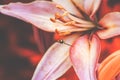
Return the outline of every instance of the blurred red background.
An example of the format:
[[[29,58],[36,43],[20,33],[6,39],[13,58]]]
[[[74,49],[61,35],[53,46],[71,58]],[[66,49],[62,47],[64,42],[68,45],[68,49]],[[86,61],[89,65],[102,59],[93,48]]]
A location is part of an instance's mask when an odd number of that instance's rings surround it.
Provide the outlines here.
[[[50,33],[52,34],[40,30],[34,27],[30,24],[26,23],[22,21],[5,15],[0,14],[0,80],[31,80],[31,78],[35,69],[35,68],[40,60],[44,53],[54,41],[53,38],[53,33]],[[101,40],[102,48],[101,56],[99,62],[100,62],[111,53],[119,49],[120,49],[120,36],[116,36],[116,37],[106,40]],[[105,14],[111,12],[116,11],[120,11],[120,1],[118,0],[102,0],[101,6],[100,7],[98,13],[97,13],[99,18],[103,17]],[[59,80],[78,80],[78,79],[75,74],[73,68],[71,68],[66,74],[62,76]],[[7,4],[11,2],[30,2],[34,0],[0,0],[0,4]],[[40,40],[42,43],[41,45],[39,42]],[[38,37],[39,36],[41,37]]]

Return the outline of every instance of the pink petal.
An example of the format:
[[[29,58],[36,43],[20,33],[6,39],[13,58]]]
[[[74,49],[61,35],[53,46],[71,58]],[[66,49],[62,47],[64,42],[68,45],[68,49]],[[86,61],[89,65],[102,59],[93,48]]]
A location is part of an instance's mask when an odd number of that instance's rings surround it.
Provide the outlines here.
[[[91,10],[90,8],[91,12],[90,17],[92,18],[96,13],[101,3],[101,0],[94,0],[94,5],[93,3]]]
[[[84,7],[84,0],[71,0],[74,5],[75,6],[80,10],[84,12],[85,12]]]
[[[95,69],[96,68],[99,55],[101,49],[100,47],[99,38],[98,40],[97,36],[93,35],[92,39],[90,39],[92,40],[88,39],[88,35],[84,35],[86,36],[83,36],[76,40],[74,44],[72,46],[70,50],[70,57],[72,61],[73,66],[80,80],[96,80],[96,76]]]
[[[84,5],[85,10],[89,15],[93,16],[98,9],[101,2],[101,0],[85,0]]]
[[[58,13],[63,13],[60,9],[56,8],[56,4],[53,3],[48,1],[33,1],[35,2],[27,3],[19,3],[21,2],[15,3],[11,3],[7,5],[1,5],[0,8],[0,12],[6,15],[8,15],[14,17],[15,17],[22,20],[32,24],[37,27],[43,30],[53,32],[57,29],[60,30],[71,28],[68,26],[63,26],[63,24],[59,23],[54,23],[49,19],[52,18],[53,18],[55,14],[55,13],[60,12]]]
[[[112,12],[107,14],[100,20],[99,24],[104,28],[106,28],[97,32],[97,33],[101,39],[105,39],[109,38],[120,35],[120,12]]]
[[[55,44],[51,46],[45,54],[40,62],[37,67],[33,76],[32,80],[55,80],[65,73],[71,66],[71,63],[69,59],[69,50],[70,46],[63,44],[61,44],[57,42]],[[67,43],[70,44],[72,44],[74,40],[80,36],[78,35],[72,35],[67,37],[63,40]]]
[[[88,16],[89,14],[91,18],[94,14],[95,14],[98,9],[101,2],[101,0],[72,0],[75,5],[81,10],[88,14]]]
[[[72,0],[51,0],[54,1],[56,3],[61,5],[69,12],[80,17],[82,17],[82,15],[80,13],[71,1]]]

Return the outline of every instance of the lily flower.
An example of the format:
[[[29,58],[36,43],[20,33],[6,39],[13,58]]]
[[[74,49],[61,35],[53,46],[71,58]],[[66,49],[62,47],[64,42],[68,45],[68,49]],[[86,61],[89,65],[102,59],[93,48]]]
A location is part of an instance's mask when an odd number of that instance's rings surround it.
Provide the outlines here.
[[[19,3],[21,2],[15,3],[11,3],[7,5],[0,5],[0,12],[3,14],[17,18],[29,23],[30,23],[38,28],[48,32],[53,32],[62,39],[60,39],[51,46],[46,52],[42,59],[39,63],[32,78],[32,80],[55,80],[65,73],[72,65],[76,73],[80,80],[95,80],[97,79],[96,74],[98,61],[101,49],[100,43],[100,39],[98,38],[105,39],[110,38],[116,36],[120,34],[119,29],[120,31],[120,22],[119,24],[120,18],[120,12],[114,12],[106,14],[105,16],[98,21],[96,14],[96,12],[100,6],[101,0],[60,0],[44,1],[38,1],[40,0],[29,3]]]

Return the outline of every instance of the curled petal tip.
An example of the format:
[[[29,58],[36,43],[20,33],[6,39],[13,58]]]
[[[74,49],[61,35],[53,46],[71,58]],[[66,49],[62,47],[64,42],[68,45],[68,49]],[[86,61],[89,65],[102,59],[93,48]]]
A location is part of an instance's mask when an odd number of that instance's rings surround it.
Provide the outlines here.
[[[97,32],[98,36],[102,39],[112,38],[112,37],[120,35],[120,21],[119,23],[120,19],[120,12],[113,12],[106,14],[99,22],[99,24],[104,28],[106,29],[100,30]]]

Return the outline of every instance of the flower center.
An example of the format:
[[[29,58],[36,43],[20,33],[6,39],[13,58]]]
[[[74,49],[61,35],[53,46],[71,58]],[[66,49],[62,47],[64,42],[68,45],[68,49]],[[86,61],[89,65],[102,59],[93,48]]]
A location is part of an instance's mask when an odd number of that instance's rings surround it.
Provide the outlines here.
[[[72,27],[72,28],[65,30],[57,30],[56,28],[56,33],[60,36],[64,36],[74,33],[83,33],[84,34],[89,33],[90,34],[94,32],[99,29],[100,29],[97,23],[97,22],[94,21],[90,19],[88,15],[87,14],[83,12],[82,15],[83,13],[83,18],[82,18],[67,11],[61,6],[59,5],[55,6],[62,11],[61,12],[55,13],[54,18],[50,18],[50,20],[54,23],[60,23],[64,25],[64,26],[68,26]]]

